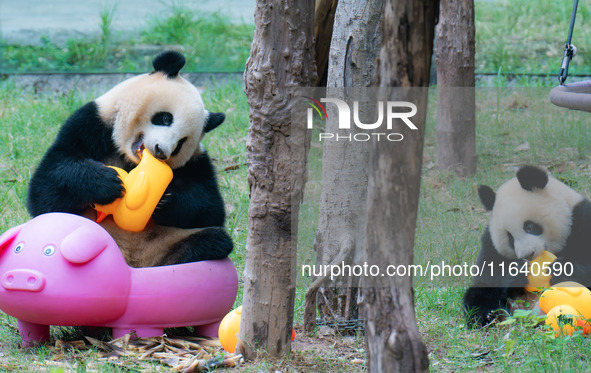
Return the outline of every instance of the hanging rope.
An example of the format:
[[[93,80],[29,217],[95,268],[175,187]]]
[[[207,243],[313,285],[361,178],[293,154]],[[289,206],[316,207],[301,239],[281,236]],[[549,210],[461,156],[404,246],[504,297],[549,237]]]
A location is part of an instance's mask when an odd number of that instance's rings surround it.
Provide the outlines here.
[[[571,19],[566,43],[562,61],[561,66],[559,73],[558,78],[560,85],[563,85],[566,80],[568,76],[568,70],[569,64],[572,59],[576,54],[577,50],[575,46],[571,44],[572,37],[575,21],[578,4],[578,0],[574,0],[572,13],[571,14]]]

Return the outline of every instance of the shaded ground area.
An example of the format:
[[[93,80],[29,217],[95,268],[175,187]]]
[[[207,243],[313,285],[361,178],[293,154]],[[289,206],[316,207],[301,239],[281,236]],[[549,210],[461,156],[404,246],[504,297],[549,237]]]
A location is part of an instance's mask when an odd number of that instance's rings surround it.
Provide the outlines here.
[[[252,362],[245,362],[241,357],[223,352],[217,339],[212,340],[186,336],[133,339],[128,335],[113,341],[105,342],[78,334],[75,328],[52,328],[54,339],[61,332],[70,335],[51,343],[32,348],[20,349],[17,329],[9,322],[8,327],[13,330],[8,341],[0,342],[0,371],[15,371],[23,368],[38,371],[49,371],[53,368],[61,369],[65,372],[85,370],[89,372],[118,371],[138,371],[163,372],[172,370],[187,372],[197,372],[223,368],[228,372],[272,371],[277,372],[365,372],[365,354],[363,336],[352,336],[324,335],[320,332],[312,336],[305,335],[296,327],[297,333],[289,358],[274,360],[264,356]]]

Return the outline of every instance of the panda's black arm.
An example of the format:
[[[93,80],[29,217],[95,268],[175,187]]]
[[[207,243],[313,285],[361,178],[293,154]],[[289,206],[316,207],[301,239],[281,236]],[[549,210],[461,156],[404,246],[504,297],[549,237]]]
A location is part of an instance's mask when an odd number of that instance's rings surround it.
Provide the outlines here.
[[[156,224],[184,228],[196,228],[216,226],[223,226],[225,218],[225,209],[223,200],[219,191],[213,166],[208,156],[205,152],[198,157],[190,160],[186,165],[178,169],[173,170],[173,178],[156,210],[154,211],[153,218]]]
[[[49,212],[66,212],[80,214],[91,204],[106,204],[122,196],[124,189],[115,171],[105,166],[102,162],[106,157],[115,151],[111,138],[112,130],[98,117],[98,110],[94,102],[90,102],[75,112],[62,127],[55,141],[45,154],[34,173],[29,184],[27,200],[27,207],[30,214],[34,216]]]
[[[523,273],[513,277],[509,275],[509,266],[513,261],[504,257],[498,253],[493,244],[488,226],[481,239],[482,246],[477,261],[478,268],[484,268],[484,272],[478,277],[473,278],[473,284],[466,292],[463,299],[463,309],[466,314],[467,320],[469,326],[481,326],[489,323],[493,321],[497,310],[508,310],[508,302],[510,294],[527,285],[527,279]],[[501,266],[505,268],[501,273]]]
[[[466,292],[463,299],[463,307],[467,320],[468,327],[483,326],[493,321],[497,312],[508,309],[508,289],[503,287],[470,287]]]
[[[81,159],[72,157],[68,154],[60,151],[50,151],[39,165],[29,184],[27,207],[30,214],[34,216],[50,212],[64,212],[76,214],[80,214],[92,204],[107,204],[122,196],[124,190],[116,171],[105,166],[99,162],[89,159]]]
[[[573,208],[572,215],[571,233],[568,238],[563,251],[557,254],[556,262],[562,263],[562,269],[566,269],[570,270],[571,263],[573,271],[572,276],[568,276],[564,275],[564,271],[560,276],[553,276],[551,279],[551,285],[565,281],[574,281],[591,288],[591,201],[584,199]]]

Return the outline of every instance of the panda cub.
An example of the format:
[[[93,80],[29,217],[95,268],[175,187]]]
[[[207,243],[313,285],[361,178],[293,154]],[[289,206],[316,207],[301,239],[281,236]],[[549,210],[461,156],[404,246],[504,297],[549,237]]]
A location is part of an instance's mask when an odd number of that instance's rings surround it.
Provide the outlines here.
[[[139,154],[146,148],[157,158],[167,163],[173,171],[173,178],[144,231],[137,233],[120,230],[110,217],[100,223],[115,239],[129,265],[136,267],[164,265],[223,258],[229,255],[233,247],[231,240],[224,228],[225,210],[211,160],[201,146],[203,136],[220,125],[225,119],[224,113],[210,113],[205,108],[197,88],[178,74],[185,63],[184,55],[170,51],[159,54],[153,61],[154,71],[128,79],[79,109],[62,126],[54,142],[45,154],[33,175],[29,185],[27,207],[32,216],[50,212],[67,212],[95,219],[94,204],[109,204],[124,194],[124,188],[115,170],[106,166],[117,166],[129,172],[140,162]]]
[[[563,274],[551,277],[551,284],[566,281],[576,281],[589,287],[591,282],[591,202],[565,184],[550,176],[542,169],[532,166],[524,166],[517,171],[516,177],[503,184],[496,193],[489,186],[479,186],[478,193],[481,201],[486,209],[491,212],[489,224],[481,239],[482,245],[478,258],[478,266],[492,267],[497,271],[493,276],[487,271],[486,276],[474,278],[472,285],[465,294],[463,302],[469,325],[484,326],[495,319],[495,311],[502,310],[509,311],[510,300],[523,294],[528,281],[525,272],[513,277],[508,274],[509,264],[517,261],[519,269],[524,262],[536,258],[544,249],[557,255],[557,261],[563,264],[570,262],[574,266],[572,276],[568,277]],[[505,268],[504,277],[500,273],[500,267],[503,263]]]

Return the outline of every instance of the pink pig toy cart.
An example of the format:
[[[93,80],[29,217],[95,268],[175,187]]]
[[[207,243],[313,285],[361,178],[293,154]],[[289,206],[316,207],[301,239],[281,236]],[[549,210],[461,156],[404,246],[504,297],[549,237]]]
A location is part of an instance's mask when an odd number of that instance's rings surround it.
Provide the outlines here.
[[[195,326],[197,334],[216,337],[220,321],[230,310],[237,294],[238,282],[236,270],[230,258],[159,267],[133,268],[128,266],[115,242],[103,228],[91,220],[75,215],[60,213],[50,213],[39,216],[24,224],[11,229],[0,236],[0,309],[17,319],[23,346],[39,341],[49,341],[49,325],[76,326],[97,326],[112,327],[114,339],[134,330],[138,337],[161,336],[165,327]]]

